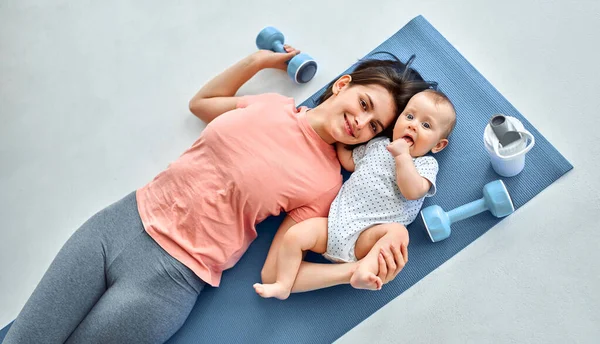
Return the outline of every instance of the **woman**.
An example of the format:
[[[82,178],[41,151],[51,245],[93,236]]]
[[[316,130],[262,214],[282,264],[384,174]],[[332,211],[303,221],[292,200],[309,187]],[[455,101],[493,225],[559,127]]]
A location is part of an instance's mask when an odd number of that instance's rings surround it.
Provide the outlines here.
[[[311,217],[326,216],[331,202],[340,188],[342,181],[334,144],[353,145],[363,143],[383,133],[416,90],[396,69],[404,67],[399,63],[388,61],[367,61],[351,74],[342,76],[330,85],[326,98],[314,109],[296,108],[292,99],[273,94],[241,97],[234,96],[238,89],[256,73],[263,68],[286,68],[285,62],[299,52],[286,46],[287,53],[259,51],[243,59],[206,84],[190,101],[190,111],[208,124],[196,142],[164,171],[143,187],[94,215],[75,232],[60,251],[7,334],[4,343],[164,342],[182,326],[206,282],[215,287],[219,285],[221,273],[236,263],[256,236],[255,225],[267,217],[284,211],[288,213],[274,239],[272,250],[276,250],[284,232],[295,223]],[[294,291],[304,291],[348,282],[353,269],[351,265],[331,265],[326,276],[307,285],[294,286]],[[394,278],[408,257],[404,245],[403,252],[388,250],[380,262],[380,277],[386,282]],[[300,272],[310,274],[316,264],[304,263]]]

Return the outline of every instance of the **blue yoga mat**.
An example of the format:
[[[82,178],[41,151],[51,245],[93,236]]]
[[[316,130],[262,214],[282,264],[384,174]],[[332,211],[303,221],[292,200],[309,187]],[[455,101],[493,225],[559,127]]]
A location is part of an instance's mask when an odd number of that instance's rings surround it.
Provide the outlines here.
[[[482,197],[482,188],[485,183],[497,179],[503,179],[511,195],[516,208],[520,207],[572,168],[571,164],[422,16],[418,16],[370,53],[388,51],[405,62],[413,53],[417,56],[413,66],[425,80],[438,82],[440,90],[446,93],[457,108],[457,125],[448,148],[436,155],[441,166],[437,181],[438,191],[435,197],[426,199],[424,207],[435,203],[447,210]],[[255,295],[252,285],[260,279],[260,271],[273,236],[284,216],[269,218],[258,226],[259,236],[239,263],[232,269],[225,272],[219,289],[205,288],[183,327],[170,339],[169,343],[331,343],[442,264],[501,220],[487,213],[453,224],[451,238],[438,243],[430,243],[419,217],[409,228],[411,239],[409,247],[410,261],[398,277],[378,292],[355,290],[346,285],[302,294],[293,294],[287,301],[265,300]],[[516,177],[502,178],[493,171],[482,141],[483,131],[491,115],[497,113],[517,117],[536,138],[536,146],[527,154],[525,170]],[[324,88],[302,104],[312,107]],[[321,261],[316,255],[308,255],[310,260]],[[5,329],[0,332],[0,339],[4,338]]]

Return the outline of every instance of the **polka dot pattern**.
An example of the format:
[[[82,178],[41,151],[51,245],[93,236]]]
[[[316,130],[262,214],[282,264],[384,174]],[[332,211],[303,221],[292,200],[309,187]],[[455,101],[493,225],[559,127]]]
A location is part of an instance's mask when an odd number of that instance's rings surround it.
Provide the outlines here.
[[[423,202],[423,198],[416,200],[408,200],[401,194],[396,181],[395,161],[391,154],[387,151],[386,147],[391,141],[386,138],[375,138],[365,145],[357,147],[353,152],[353,157],[355,164],[355,170],[350,177],[343,185],[331,206],[328,218],[328,236],[327,251],[325,257],[333,261],[356,261],[354,250],[356,241],[362,231],[376,224],[396,222],[407,226],[417,217]],[[425,197],[434,196],[436,189],[435,184],[438,167],[437,161],[431,155],[412,159],[419,174],[430,181],[432,186]]]

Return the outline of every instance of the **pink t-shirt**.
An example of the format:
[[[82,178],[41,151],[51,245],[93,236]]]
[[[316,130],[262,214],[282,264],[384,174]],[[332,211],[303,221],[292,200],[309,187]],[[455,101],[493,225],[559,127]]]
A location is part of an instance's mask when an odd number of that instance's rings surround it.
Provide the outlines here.
[[[203,280],[213,286],[218,286],[223,271],[234,266],[257,235],[255,226],[269,216],[285,211],[297,222],[313,217],[327,216],[330,205],[342,185],[341,169],[333,146],[323,141],[307,122],[306,108],[296,109],[293,99],[274,94],[241,97],[238,108],[221,115],[206,126],[197,141],[164,171],[159,174],[149,183],[137,191],[138,209],[146,231],[163,249],[192,270]]]

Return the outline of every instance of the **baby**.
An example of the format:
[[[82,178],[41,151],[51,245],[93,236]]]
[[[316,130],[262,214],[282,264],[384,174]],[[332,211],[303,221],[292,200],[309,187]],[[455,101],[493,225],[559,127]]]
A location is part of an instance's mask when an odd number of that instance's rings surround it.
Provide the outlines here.
[[[289,229],[278,252],[276,283],[269,284],[254,284],[255,291],[262,297],[288,298],[295,280],[303,257],[303,251],[309,250],[320,254],[336,263],[360,261],[350,280],[352,286],[359,289],[380,290],[383,282],[377,275],[379,269],[378,258],[381,249],[395,244],[397,248],[404,237],[407,243],[406,226],[416,218],[425,197],[433,196],[436,191],[435,182],[438,169],[437,161],[431,156],[425,156],[428,152],[437,153],[448,145],[448,137],[454,127],[456,120],[455,110],[448,97],[439,91],[427,90],[414,95],[398,118],[393,129],[393,143],[386,137],[377,138],[351,151],[342,146],[337,147],[339,159],[345,169],[354,172],[343,185],[331,206],[328,218],[312,218],[297,224]]]

